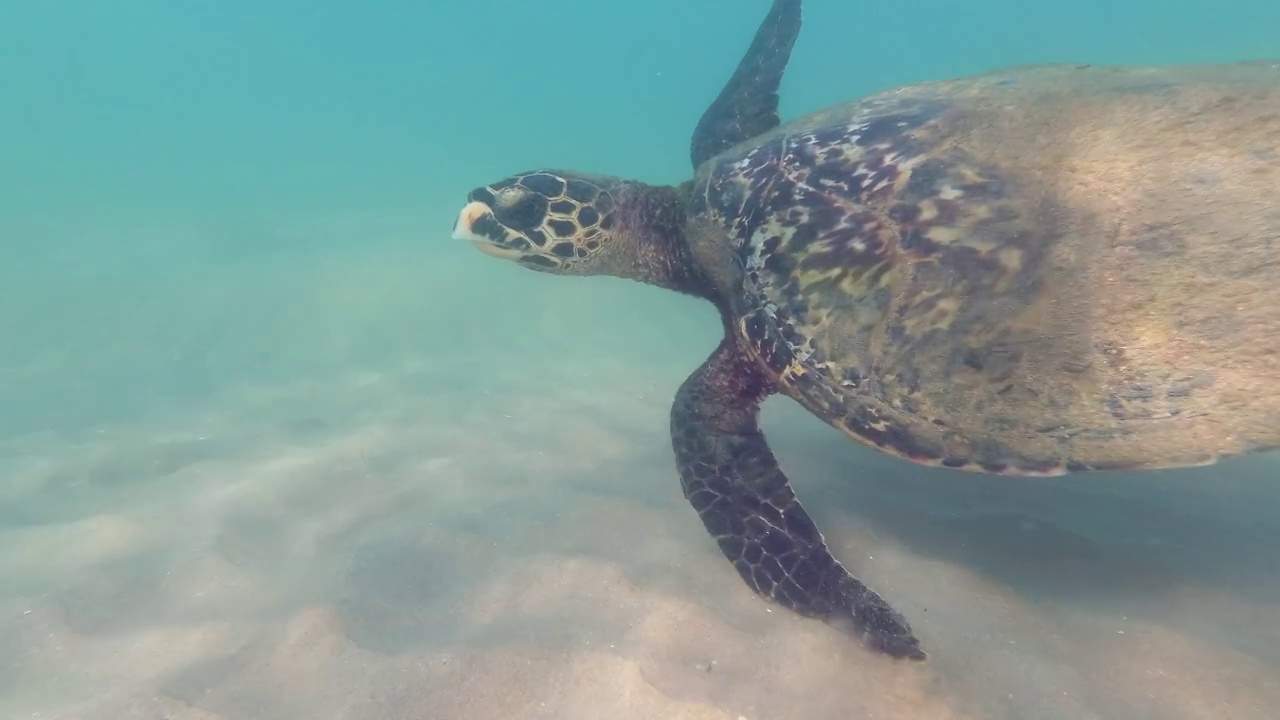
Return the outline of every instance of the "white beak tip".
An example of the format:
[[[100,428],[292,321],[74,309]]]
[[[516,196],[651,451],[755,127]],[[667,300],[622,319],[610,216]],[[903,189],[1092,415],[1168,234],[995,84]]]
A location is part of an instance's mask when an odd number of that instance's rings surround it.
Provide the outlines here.
[[[488,207],[478,202],[470,202],[459,213],[452,231],[452,239],[457,240],[482,241],[485,239],[475,234],[471,229],[477,219],[490,211]]]

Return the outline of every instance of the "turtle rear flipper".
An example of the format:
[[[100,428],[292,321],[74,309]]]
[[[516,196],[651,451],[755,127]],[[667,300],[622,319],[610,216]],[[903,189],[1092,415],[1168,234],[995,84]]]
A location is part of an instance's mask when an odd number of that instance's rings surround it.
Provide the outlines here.
[[[751,45],[741,60],[734,73],[714,101],[703,114],[693,134],[691,144],[691,160],[695,168],[721,151],[775,128],[780,124],[778,89],[801,25],[801,0],[775,0],[769,13],[759,27]]]
[[[921,660],[926,657],[906,620],[881,597],[850,574],[832,555],[818,529],[797,499],[771,451],[758,423],[760,405],[775,389],[751,359],[742,355],[728,336],[709,359],[682,384],[671,413],[671,434],[684,493],[721,549],[750,587],[760,594],[799,613],[840,624],[851,623],[856,634],[864,636],[871,647],[893,656]]]

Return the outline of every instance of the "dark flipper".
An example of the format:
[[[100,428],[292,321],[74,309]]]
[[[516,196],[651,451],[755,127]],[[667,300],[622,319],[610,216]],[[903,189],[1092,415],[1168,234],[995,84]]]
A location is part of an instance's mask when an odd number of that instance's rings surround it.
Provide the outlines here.
[[[895,657],[926,658],[905,619],[877,594],[856,579],[832,556],[820,532],[797,500],[785,475],[780,469],[757,423],[760,405],[773,391],[767,378],[726,338],[712,356],[682,384],[672,411],[672,441],[685,494],[716,541],[744,579],[755,591],[801,614],[836,621],[849,621],[870,646]]]
[[[699,121],[691,141],[691,159],[695,168],[725,149],[779,126],[778,93],[784,71],[801,25],[801,0],[775,0],[769,13],[760,26],[752,43],[731,78]]]

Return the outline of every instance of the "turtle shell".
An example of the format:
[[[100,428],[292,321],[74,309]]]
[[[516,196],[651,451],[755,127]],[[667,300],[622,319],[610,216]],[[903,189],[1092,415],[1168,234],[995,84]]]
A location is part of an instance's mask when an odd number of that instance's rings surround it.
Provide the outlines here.
[[[1216,66],[1145,68],[1037,66],[902,88],[805,116],[703,163],[691,187],[691,222],[715,229],[713,242],[728,246],[729,268],[713,268],[741,342],[775,377],[779,390],[860,441],[920,463],[1004,474],[1058,474],[1070,471],[1201,465],[1241,453],[1280,446],[1280,63],[1242,63]]]

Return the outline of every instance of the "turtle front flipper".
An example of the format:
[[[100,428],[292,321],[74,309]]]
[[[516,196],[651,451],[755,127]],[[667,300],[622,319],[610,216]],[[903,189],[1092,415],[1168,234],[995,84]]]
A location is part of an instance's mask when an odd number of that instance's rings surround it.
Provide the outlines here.
[[[699,121],[691,140],[691,159],[695,168],[722,151],[777,127],[780,121],[778,111],[779,101],[778,92],[784,72],[801,25],[801,0],[775,0],[769,13],[759,27],[751,45],[741,60],[734,73]]]
[[[757,422],[761,403],[775,391],[770,380],[726,337],[709,359],[682,384],[671,413],[671,434],[684,493],[713,537],[749,586],[765,596],[801,614],[839,622],[851,621],[856,632],[865,637],[870,646],[895,657],[926,658],[905,619],[883,599],[850,574],[832,555],[821,534],[794,494],[788,480],[779,467]]]

